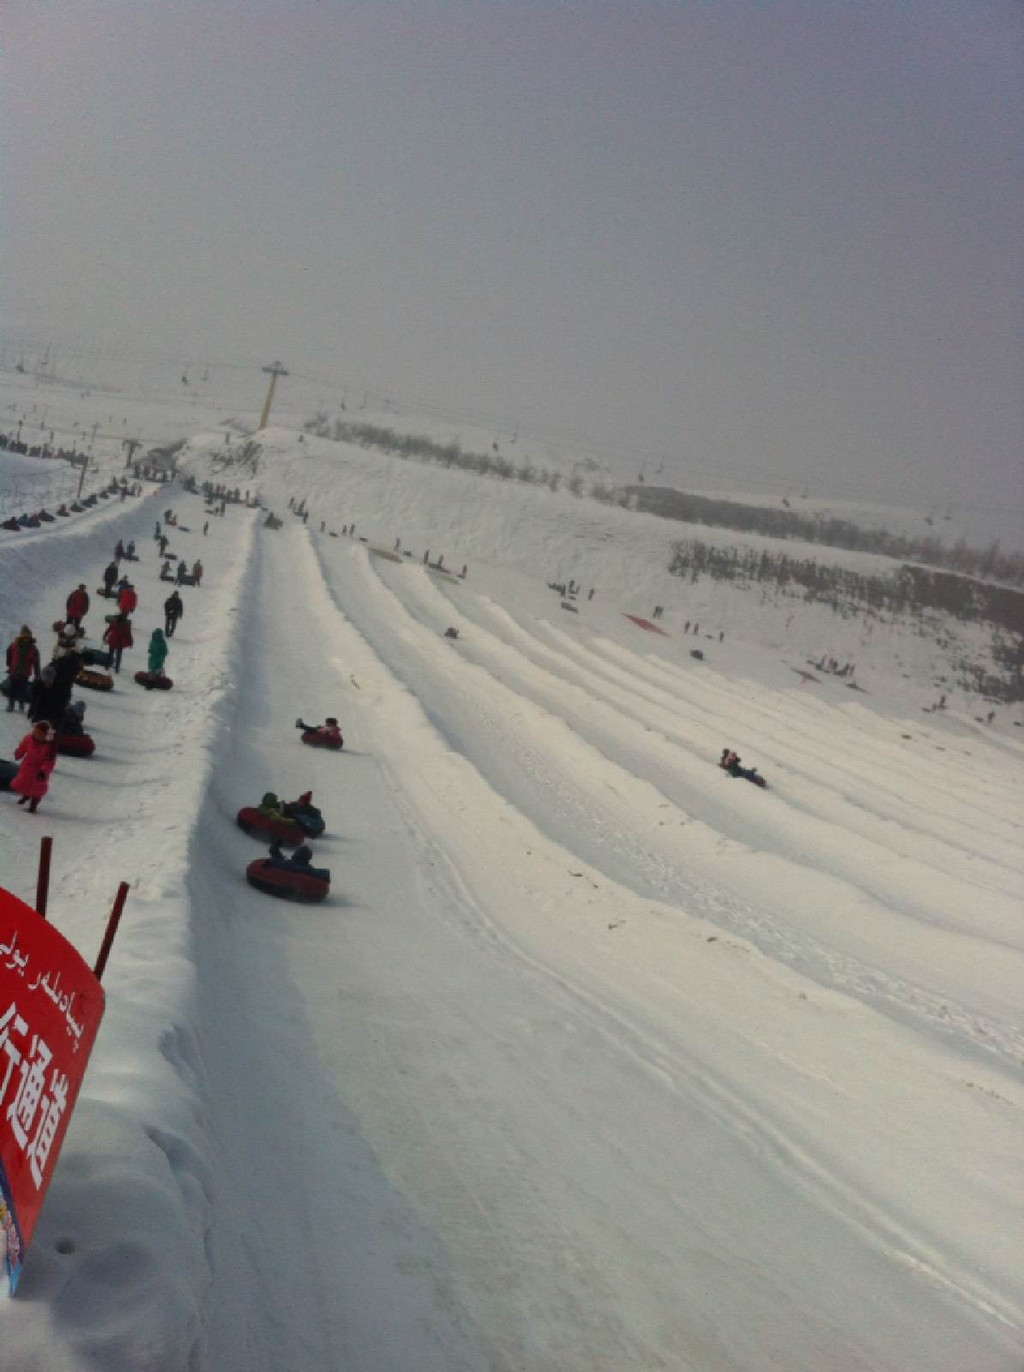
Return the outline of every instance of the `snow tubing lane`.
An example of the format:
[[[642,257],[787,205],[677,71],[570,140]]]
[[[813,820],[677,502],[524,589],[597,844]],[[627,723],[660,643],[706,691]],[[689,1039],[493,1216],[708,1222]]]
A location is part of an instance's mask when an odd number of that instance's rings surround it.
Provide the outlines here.
[[[91,756],[95,750],[94,740],[88,734],[74,735],[58,734],[55,741],[58,753],[63,755],[85,757]]]
[[[152,689],[169,690],[173,688],[173,680],[161,674],[144,671],[139,671],[134,676],[135,682],[143,686],[148,690]]]
[[[236,817],[236,823],[244,832],[261,841],[271,839],[284,846],[297,847],[309,836],[298,822],[275,820],[263,814],[256,807],[242,807]]]
[[[301,741],[309,746],[323,748],[331,750],[341,750],[343,746],[343,738],[336,743],[322,738],[313,730],[307,730],[301,734]]]
[[[329,893],[330,886],[329,881],[296,871],[291,871],[275,866],[266,859],[255,859],[246,869],[246,879],[255,889],[275,897],[305,903],[313,903],[324,900]]]
[[[108,674],[87,669],[80,671],[75,679],[77,685],[90,689],[102,691],[109,691],[113,689],[113,678]]]

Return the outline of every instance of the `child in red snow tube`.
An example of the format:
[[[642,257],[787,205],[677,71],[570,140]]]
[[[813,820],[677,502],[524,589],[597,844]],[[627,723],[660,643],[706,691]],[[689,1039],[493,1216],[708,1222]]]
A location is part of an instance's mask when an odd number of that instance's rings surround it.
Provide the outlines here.
[[[236,821],[239,827],[251,836],[261,839],[273,839],[278,846],[295,847],[302,844],[307,835],[296,819],[286,814],[282,805],[275,793],[267,792],[263,796],[259,807],[243,807],[237,814]]]
[[[296,728],[303,731],[301,736],[302,742],[313,746],[337,750],[343,748],[343,739],[337,719],[329,716],[322,725],[316,726],[306,724],[300,717],[296,722]]]

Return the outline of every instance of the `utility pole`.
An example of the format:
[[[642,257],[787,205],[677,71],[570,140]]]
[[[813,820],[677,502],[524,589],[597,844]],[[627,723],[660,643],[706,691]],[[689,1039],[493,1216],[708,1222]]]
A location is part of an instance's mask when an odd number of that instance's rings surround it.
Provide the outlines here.
[[[277,380],[279,376],[288,376],[289,374],[278,360],[272,366],[262,368],[263,372],[269,374],[271,378],[257,431],[263,430],[267,425],[269,417]]]
[[[100,425],[97,423],[92,426],[91,437],[88,452],[83,457],[80,478],[76,494],[76,500],[80,497],[83,489],[85,477],[93,451],[96,434]]]

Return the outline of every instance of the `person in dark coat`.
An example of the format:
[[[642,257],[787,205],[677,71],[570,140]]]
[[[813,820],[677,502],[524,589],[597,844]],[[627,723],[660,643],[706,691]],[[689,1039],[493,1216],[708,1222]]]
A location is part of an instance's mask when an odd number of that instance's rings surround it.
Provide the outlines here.
[[[130,620],[126,614],[120,614],[108,627],[103,637],[113,653],[113,670],[119,674],[121,664],[122,654],[125,648],[132,648],[133,642]]]
[[[82,655],[77,647],[71,647],[53,660],[52,665],[55,675],[52,691],[53,697],[53,710],[47,717],[52,720],[59,720],[68,706],[76,678],[83,665]]]
[[[28,626],[23,625],[7,649],[6,658],[7,675],[8,712],[12,712],[16,703],[24,711],[32,678],[38,678],[40,671],[40,657],[35,640]]]
[[[168,638],[173,636],[178,622],[183,615],[183,602],[176,588],[169,597],[164,601],[165,621],[164,635]]]
[[[58,734],[65,736],[84,736],[85,732],[84,725],[84,719],[86,708],[85,701],[76,701],[68,706],[61,719]]]
[[[185,584],[187,575],[187,571],[184,559],[180,559],[178,565],[176,581],[179,586]]]
[[[82,621],[89,610],[90,600],[84,583],[80,583],[76,589],[67,598],[66,606],[67,622],[77,629],[81,627]]]
[[[29,697],[28,718],[33,721],[48,720],[56,717],[60,692],[55,686],[56,672],[52,664],[42,669],[40,676],[32,684]]]
[[[103,575],[104,586],[107,593],[110,594],[117,581],[119,573],[116,561],[111,561],[104,570]]]

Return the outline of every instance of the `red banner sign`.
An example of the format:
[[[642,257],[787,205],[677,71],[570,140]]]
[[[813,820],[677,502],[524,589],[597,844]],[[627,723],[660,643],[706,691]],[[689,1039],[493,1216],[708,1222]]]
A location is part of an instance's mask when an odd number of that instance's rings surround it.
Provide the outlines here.
[[[61,1146],[104,1009],[104,994],[99,982],[72,945],[33,909],[0,888],[0,1249],[13,1293]]]

